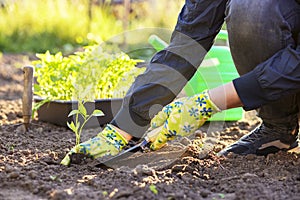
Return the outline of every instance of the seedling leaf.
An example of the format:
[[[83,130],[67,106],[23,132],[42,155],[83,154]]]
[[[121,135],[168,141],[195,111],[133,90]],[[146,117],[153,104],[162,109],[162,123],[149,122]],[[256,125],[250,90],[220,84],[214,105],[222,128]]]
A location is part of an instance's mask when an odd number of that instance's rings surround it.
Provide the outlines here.
[[[76,114],[80,114],[81,113],[77,110],[73,110],[69,113],[68,117],[72,116]]]
[[[149,187],[149,188],[151,191],[152,192],[155,194],[158,194],[158,190],[157,190],[155,185],[153,184],[152,183]]]
[[[67,122],[67,126],[75,133],[77,133],[77,127],[76,129],[75,125],[73,121],[71,123]]]
[[[97,109],[93,111],[92,116],[93,116],[97,117],[104,116],[104,113],[100,110]]]
[[[78,109],[80,113],[81,114],[82,114],[85,119],[87,117],[87,113],[86,109],[83,104],[82,102],[81,104],[80,100],[78,104]]]

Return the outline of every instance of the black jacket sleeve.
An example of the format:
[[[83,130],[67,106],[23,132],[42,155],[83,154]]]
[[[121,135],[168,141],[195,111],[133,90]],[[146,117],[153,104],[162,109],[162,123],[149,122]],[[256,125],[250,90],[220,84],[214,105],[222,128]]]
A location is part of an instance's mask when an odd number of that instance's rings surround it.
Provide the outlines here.
[[[255,109],[269,102],[277,100],[286,95],[296,93],[300,91],[300,32],[298,38],[298,44],[293,45],[289,45],[287,48],[283,49],[264,62],[260,64],[252,71],[238,78],[233,81],[234,85],[241,100],[244,105],[245,110]]]
[[[147,129],[152,117],[163,108],[162,107],[171,102],[183,88],[187,82],[193,76],[204,57],[211,47],[215,38],[224,22],[226,4],[227,0],[187,0],[179,15],[176,26],[171,38],[170,45],[165,49],[154,55],[149,64],[145,72],[137,78],[124,98],[122,107],[111,123],[136,137],[140,138]]]

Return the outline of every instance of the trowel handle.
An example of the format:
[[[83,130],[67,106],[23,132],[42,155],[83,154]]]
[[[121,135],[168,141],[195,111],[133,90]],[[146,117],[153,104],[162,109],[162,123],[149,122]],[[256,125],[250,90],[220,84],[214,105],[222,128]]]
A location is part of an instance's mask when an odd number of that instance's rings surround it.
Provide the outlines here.
[[[152,130],[147,133],[146,132],[145,140],[147,140],[149,144],[150,143],[154,142],[160,132],[162,128],[162,126],[157,128],[156,128]]]
[[[33,67],[31,66],[26,66],[23,68],[24,76],[24,87],[22,100],[22,104],[23,110],[22,108],[24,124],[27,129],[30,122],[30,120],[32,113],[32,105],[33,93],[32,89],[33,81]]]

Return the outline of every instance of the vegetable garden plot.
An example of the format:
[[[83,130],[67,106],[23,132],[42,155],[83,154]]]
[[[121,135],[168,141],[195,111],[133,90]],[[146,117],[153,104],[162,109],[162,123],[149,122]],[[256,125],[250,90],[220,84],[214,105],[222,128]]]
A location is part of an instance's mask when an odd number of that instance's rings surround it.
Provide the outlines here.
[[[161,168],[145,164],[137,166],[133,168],[125,167],[107,170],[91,168],[88,164],[74,165],[67,167],[59,165],[60,161],[73,145],[75,141],[75,135],[68,129],[33,120],[30,131],[23,134],[18,128],[22,120],[20,87],[22,81],[17,79],[23,76],[19,70],[14,71],[14,65],[5,63],[1,59],[0,72],[0,83],[7,88],[8,84],[11,89],[2,95],[6,95],[6,99],[2,98],[0,100],[0,199],[31,199],[35,200],[48,199],[154,199],[271,199],[279,200],[284,199],[298,199],[300,192],[299,172],[300,160],[297,154],[278,153],[264,158],[251,155],[245,157],[232,155],[228,158],[217,158],[214,153],[242,136],[257,125],[258,121],[255,115],[248,115],[245,121],[224,123],[218,131],[213,131],[213,134],[219,135],[219,140],[212,151],[201,156],[197,151],[191,151],[171,165]],[[88,129],[82,135],[82,139],[85,140],[98,133],[93,129]],[[5,77],[10,77],[10,82],[3,78],[4,66],[15,73]],[[208,126],[203,126],[201,131],[206,134]],[[18,58],[11,57],[10,64]],[[168,155],[167,149],[163,154]]]

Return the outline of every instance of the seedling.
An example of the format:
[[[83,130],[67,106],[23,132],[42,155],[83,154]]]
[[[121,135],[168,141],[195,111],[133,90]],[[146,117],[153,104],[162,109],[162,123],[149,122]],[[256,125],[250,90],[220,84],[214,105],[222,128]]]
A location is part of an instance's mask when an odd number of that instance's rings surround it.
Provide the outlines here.
[[[87,122],[93,117],[105,116],[104,115],[104,113],[100,110],[96,109],[90,114],[88,114],[86,109],[84,105],[86,103],[83,101],[78,101],[78,109],[75,109],[70,112],[68,116],[69,117],[75,115],[75,121],[67,122],[67,126],[75,133],[76,139],[75,148],[79,148],[81,134],[84,127]],[[83,120],[82,121],[82,125],[79,120],[79,116],[81,116]]]
[[[158,194],[158,191],[155,185],[153,184],[152,183],[149,187],[150,191],[156,195]]]
[[[58,175],[50,175],[49,178],[53,181],[55,181],[62,182],[62,181],[59,177]]]
[[[108,194],[108,192],[106,191],[102,191],[102,194],[105,198]]]
[[[7,144],[6,147],[8,150],[13,151],[14,151],[15,145],[13,144]]]

